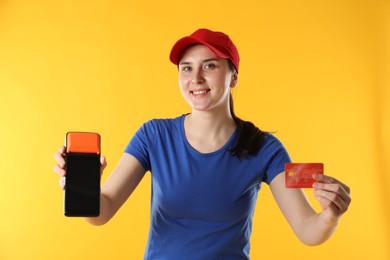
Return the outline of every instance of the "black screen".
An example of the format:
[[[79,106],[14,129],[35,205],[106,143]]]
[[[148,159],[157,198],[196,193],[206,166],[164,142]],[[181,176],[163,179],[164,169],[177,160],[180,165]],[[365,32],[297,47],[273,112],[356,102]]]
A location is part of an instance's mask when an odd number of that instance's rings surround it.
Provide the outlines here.
[[[66,156],[66,171],[65,196],[65,216],[98,216],[100,208],[100,155],[93,154],[69,153]]]

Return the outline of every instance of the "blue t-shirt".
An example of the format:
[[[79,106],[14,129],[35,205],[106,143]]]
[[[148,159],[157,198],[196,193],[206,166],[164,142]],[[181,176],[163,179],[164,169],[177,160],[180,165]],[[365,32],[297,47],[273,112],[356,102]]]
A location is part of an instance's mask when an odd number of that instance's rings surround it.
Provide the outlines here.
[[[275,176],[284,170],[284,164],[290,161],[289,155],[281,143],[272,135],[268,133],[258,153],[252,157],[239,159],[230,152],[237,134],[235,131],[226,144],[217,151],[204,154],[198,152],[191,146],[185,136],[184,127],[184,121],[185,115],[172,119],[156,119],[147,122],[139,129],[129,143],[125,151],[137,158],[144,168],[151,172],[152,178],[151,215],[149,237],[144,259],[249,259],[250,237],[252,230],[252,220],[258,192],[262,182],[270,183]]]

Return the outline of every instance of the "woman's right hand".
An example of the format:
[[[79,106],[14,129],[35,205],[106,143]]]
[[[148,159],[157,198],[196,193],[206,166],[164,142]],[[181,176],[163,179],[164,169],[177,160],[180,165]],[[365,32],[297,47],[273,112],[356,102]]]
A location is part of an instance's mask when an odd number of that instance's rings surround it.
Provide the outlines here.
[[[65,146],[61,146],[58,150],[54,155],[54,158],[57,162],[58,163],[54,165],[53,170],[60,176],[59,183],[62,189],[64,189],[65,183],[66,169],[65,171],[66,166],[65,161]]]
[[[54,155],[54,158],[57,162],[58,163],[54,165],[53,169],[60,177],[59,182],[61,189],[64,189],[65,185],[66,168],[65,155],[65,146],[61,146],[58,150]],[[102,155],[100,159],[101,167],[101,176],[102,174],[104,169],[107,165],[106,158],[103,156]]]

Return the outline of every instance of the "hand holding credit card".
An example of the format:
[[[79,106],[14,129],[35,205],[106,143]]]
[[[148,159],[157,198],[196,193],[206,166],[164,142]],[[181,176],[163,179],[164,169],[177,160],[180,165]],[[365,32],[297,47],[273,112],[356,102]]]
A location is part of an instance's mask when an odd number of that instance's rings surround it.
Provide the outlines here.
[[[286,188],[311,188],[315,181],[312,176],[315,174],[323,174],[323,170],[324,166],[323,163],[285,163],[285,184]]]

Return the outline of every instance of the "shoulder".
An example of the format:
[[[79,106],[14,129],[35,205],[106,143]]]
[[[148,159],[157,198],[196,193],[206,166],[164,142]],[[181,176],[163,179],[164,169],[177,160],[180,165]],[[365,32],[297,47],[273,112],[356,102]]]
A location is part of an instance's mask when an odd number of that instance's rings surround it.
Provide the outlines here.
[[[156,151],[162,147],[166,147],[166,145],[175,141],[180,134],[180,124],[182,116],[174,118],[160,119],[153,119],[146,122],[142,125],[131,139],[124,151],[130,154],[137,158],[141,163],[144,169],[150,169],[150,154]]]
[[[185,115],[183,115],[173,118],[155,118],[150,120],[143,124],[142,128],[146,129],[145,130],[157,132],[174,130],[176,129],[180,129],[181,123],[183,122]]]
[[[169,138],[177,136],[181,133],[182,129],[183,122],[185,115],[174,118],[158,118],[152,119],[144,123],[140,128],[137,133],[137,135],[144,136],[151,140],[156,140],[156,138]]]
[[[282,143],[274,134],[267,132],[263,133],[265,134],[264,141],[263,139],[262,149],[275,149],[279,148],[284,147]]]
[[[286,162],[291,162],[291,159],[287,151],[281,141],[271,133],[266,133],[265,137],[264,142],[261,148],[260,154],[262,166],[266,169],[266,173],[263,180],[267,183],[270,184],[274,177],[284,170],[284,166]]]
[[[274,161],[275,159],[276,158],[280,158],[276,160],[289,161],[290,157],[287,150],[281,141],[271,133],[265,133],[265,137],[262,144],[259,154],[262,159],[263,163],[267,164]]]

